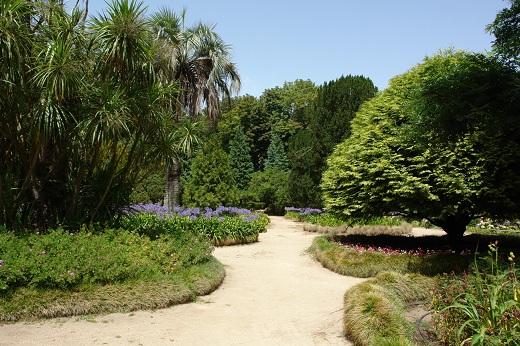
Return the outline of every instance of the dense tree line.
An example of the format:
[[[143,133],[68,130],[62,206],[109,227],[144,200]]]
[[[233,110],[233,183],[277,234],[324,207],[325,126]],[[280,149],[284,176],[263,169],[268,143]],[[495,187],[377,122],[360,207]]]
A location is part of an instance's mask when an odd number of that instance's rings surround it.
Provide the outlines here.
[[[234,99],[227,107],[213,133],[220,141],[222,148],[229,153],[229,168],[233,174],[241,203],[245,206],[257,208],[265,208],[268,212],[282,214],[287,205],[322,207],[320,186],[321,176],[326,164],[326,158],[332,151],[335,145],[347,138],[350,132],[350,122],[362,103],[376,94],[377,90],[370,79],[360,76],[344,76],[316,87],[311,81],[297,80],[293,82],[286,82],[283,86],[265,90],[259,98],[248,95]]]
[[[49,226],[61,223],[68,225],[112,220],[128,203],[161,201],[170,207],[180,204],[200,207],[226,205],[263,208],[272,213],[282,214],[285,206],[322,207],[341,215],[368,216],[396,211],[412,217],[425,218],[445,229],[454,240],[460,237],[469,221],[477,216],[518,217],[520,180],[515,178],[520,165],[518,67],[519,1],[511,1],[511,8],[502,10],[486,29],[495,35],[494,56],[449,50],[428,58],[391,82],[389,87],[380,93],[368,77],[346,75],[318,86],[307,80],[298,80],[266,90],[259,98],[249,95],[230,98],[241,82],[226,45],[211,27],[200,24],[190,27],[185,25],[185,12],[177,14],[165,9],[148,16],[141,4],[126,0],[115,0],[103,13],[89,20],[79,8],[67,15],[60,1],[33,2],[26,0],[14,0],[0,5],[1,91],[0,122],[0,224]]]

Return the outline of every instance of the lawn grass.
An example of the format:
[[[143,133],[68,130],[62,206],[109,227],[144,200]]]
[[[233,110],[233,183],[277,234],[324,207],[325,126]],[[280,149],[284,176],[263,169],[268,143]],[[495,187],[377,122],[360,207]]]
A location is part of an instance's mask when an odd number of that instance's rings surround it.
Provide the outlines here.
[[[22,287],[18,289],[0,297],[0,323],[23,321],[32,321],[40,319],[93,314],[120,313],[142,310],[153,310],[193,301],[199,296],[207,294],[215,290],[224,280],[225,272],[222,264],[213,256],[208,261],[177,271],[169,275],[158,275],[105,285],[93,284],[82,284],[70,290],[48,289],[42,289],[27,287]]]

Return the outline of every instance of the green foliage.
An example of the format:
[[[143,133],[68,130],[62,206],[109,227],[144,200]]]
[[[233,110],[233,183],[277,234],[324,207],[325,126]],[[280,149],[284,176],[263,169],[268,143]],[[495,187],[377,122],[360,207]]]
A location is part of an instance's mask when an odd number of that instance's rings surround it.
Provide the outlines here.
[[[320,207],[322,206],[321,194],[319,186],[326,164],[326,160],[336,145],[347,138],[350,134],[351,122],[362,103],[375,95],[378,91],[370,79],[360,76],[353,76],[349,75],[324,84],[318,88],[317,96],[307,109],[305,114],[309,125],[295,134],[289,142],[289,149],[288,154],[291,171],[291,178],[289,184],[293,205]]]
[[[516,345],[520,337],[520,305],[519,301],[520,287],[518,280],[520,270],[515,267],[515,257],[512,252],[507,255],[508,261],[502,261],[499,256],[497,243],[490,243],[488,255],[481,261],[475,260],[474,265],[470,273],[465,273],[461,276],[444,277],[433,294],[432,305],[436,314],[436,332],[439,338],[445,342],[451,343],[477,345]]]
[[[520,2],[517,0],[510,0],[511,5],[510,8],[505,8],[498,13],[494,21],[486,27],[486,31],[487,31],[495,36],[495,40],[493,42],[493,46],[494,52],[507,60],[514,61],[518,66],[520,55]]]
[[[290,204],[295,205],[315,207],[321,207],[323,203],[319,186],[321,175],[323,169],[324,159],[314,147],[316,139],[314,134],[310,129],[306,128],[299,131],[290,139],[288,147],[288,158],[290,169],[289,183],[288,188],[290,192],[291,200]]]
[[[229,161],[229,165],[232,169],[234,182],[239,190],[245,190],[248,186],[254,171],[254,168],[250,152],[250,148],[241,126],[239,127],[236,132],[233,140],[230,146]]]
[[[173,273],[165,275],[156,274],[136,279],[104,285],[84,283],[70,290],[25,287],[0,297],[0,321],[6,323],[72,316],[117,313],[127,313],[138,310],[153,310],[194,301],[198,296],[211,293],[221,284],[225,276],[224,266],[212,256],[207,261],[192,266],[178,270]]]
[[[24,0],[3,2],[0,6],[0,50],[2,65],[0,69],[0,118],[0,159],[2,166],[0,173],[0,224],[31,227],[35,224],[42,228],[65,224],[71,227],[109,221],[128,204],[130,193],[142,178],[164,166],[170,168],[172,161],[178,163],[179,157],[189,153],[197,142],[192,124],[180,122],[186,111],[192,120],[196,118],[203,101],[209,118],[217,116],[221,96],[228,96],[240,83],[236,69],[229,57],[228,47],[212,28],[201,23],[189,28],[184,22],[184,11],[180,16],[167,9],[148,17],[144,3],[137,1],[117,0],[107,3],[107,9],[88,20],[80,9],[82,1],[69,13],[62,1],[45,1],[41,3]],[[137,191],[132,198],[158,200],[143,191]]]
[[[301,221],[322,226],[335,226],[346,225],[347,227],[362,226],[401,226],[405,220],[400,217],[388,216],[364,218],[360,218],[340,216],[330,213],[314,213],[304,214],[296,212],[287,212],[285,217],[295,218]]]
[[[442,251],[426,256],[416,256],[396,249],[409,249],[413,245],[414,253],[419,248],[425,249],[442,240],[426,239],[413,239],[409,237],[385,235],[372,236],[368,235],[348,235],[346,236],[320,236],[315,239],[312,246],[319,262],[325,267],[339,274],[365,278],[374,276],[382,272],[389,271],[400,273],[419,274],[429,276],[433,276],[447,272],[451,272],[457,268],[466,268],[471,261],[471,256],[464,254],[446,253]],[[357,244],[361,244],[370,250],[356,252]],[[343,246],[343,243],[354,245],[351,247]],[[386,253],[388,248],[390,254]]]
[[[288,161],[287,157],[283,143],[278,135],[273,135],[271,138],[270,144],[267,151],[267,158],[264,164],[264,170],[272,169],[276,169],[283,172],[288,172]]]
[[[193,160],[191,166],[189,179],[186,182],[183,193],[183,203],[187,206],[191,206],[195,207],[206,206],[213,208],[223,205],[233,205],[237,204],[239,197],[239,192],[233,181],[233,173],[229,165],[228,155],[220,148],[213,146],[204,151],[199,151]]]
[[[234,99],[229,108],[224,112],[218,125],[218,131],[226,151],[238,127],[242,126],[251,148],[251,156],[256,171],[262,170],[267,156],[267,151],[272,135],[277,135],[285,145],[291,135],[308,123],[304,111],[316,96],[316,88],[311,81],[297,80],[293,82],[286,82],[283,86],[265,90],[263,94],[258,98],[248,95]]]
[[[0,266],[0,292],[4,294],[23,287],[71,289],[85,283],[108,284],[160,274],[169,274],[186,267],[206,261],[211,254],[210,244],[191,232],[182,231],[169,234],[161,234],[153,239],[133,231],[117,230],[106,230],[101,235],[83,231],[73,233],[58,229],[42,233],[34,231],[14,232],[3,232],[0,236],[0,250],[2,262]]]
[[[283,215],[286,205],[288,204],[289,198],[287,190],[287,185],[288,173],[275,169],[267,169],[267,170],[254,173],[251,180],[247,193],[249,202],[255,205],[259,209],[265,209],[267,213],[271,213],[275,215]]]
[[[175,238],[180,238],[184,237],[188,243],[196,243],[203,242],[207,239],[214,245],[244,244],[257,241],[259,234],[266,231],[266,218],[255,214],[252,215],[211,217],[200,216],[195,218],[176,216],[163,218],[151,213],[138,213],[128,215],[123,218],[121,225],[124,229],[134,231],[140,234],[148,236],[152,240],[165,235],[169,235]],[[192,235],[190,241],[185,235]]]
[[[519,104],[516,89],[519,74],[492,58],[463,52],[448,51],[429,58],[403,75],[392,79],[389,88],[363,105],[352,123],[352,136],[337,146],[328,160],[328,170],[324,173],[322,185],[327,209],[340,214],[365,217],[399,211],[419,219],[426,218],[446,231],[455,243],[459,242],[469,221],[478,215],[513,216],[518,212],[520,181],[515,173],[520,167],[517,110]],[[503,84],[494,91],[498,75]]]
[[[149,203],[156,203],[161,202],[164,196],[165,180],[164,173],[153,173],[148,177],[137,184],[130,194],[130,204]]]

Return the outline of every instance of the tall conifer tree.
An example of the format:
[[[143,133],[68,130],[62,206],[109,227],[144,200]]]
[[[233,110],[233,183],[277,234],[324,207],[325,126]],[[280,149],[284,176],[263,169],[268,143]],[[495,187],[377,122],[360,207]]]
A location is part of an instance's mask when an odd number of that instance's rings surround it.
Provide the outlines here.
[[[282,141],[277,134],[272,135],[270,144],[267,151],[267,158],[264,165],[265,170],[272,168],[277,169],[283,172],[288,172],[288,160],[287,155],[285,151],[284,145]]]
[[[233,140],[230,145],[229,164],[233,172],[233,178],[238,189],[242,190],[246,190],[251,179],[251,176],[254,172],[254,168],[251,156],[251,150],[242,127],[239,127],[236,132]]]

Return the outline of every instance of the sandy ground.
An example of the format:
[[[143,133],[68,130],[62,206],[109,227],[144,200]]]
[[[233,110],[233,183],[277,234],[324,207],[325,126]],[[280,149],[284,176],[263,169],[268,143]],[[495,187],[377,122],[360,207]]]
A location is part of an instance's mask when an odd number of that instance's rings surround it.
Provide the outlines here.
[[[197,302],[155,311],[141,311],[132,313],[55,319],[36,323],[20,323],[0,326],[0,345],[300,345],[351,345],[342,336],[342,321],[343,295],[347,289],[362,281],[362,279],[342,276],[326,270],[305,251],[310,245],[315,234],[303,233],[301,224],[278,217],[272,217],[267,233],[261,234],[258,243],[248,245],[217,248],[214,255],[225,265],[227,275],[221,287],[211,294],[200,298]]]

